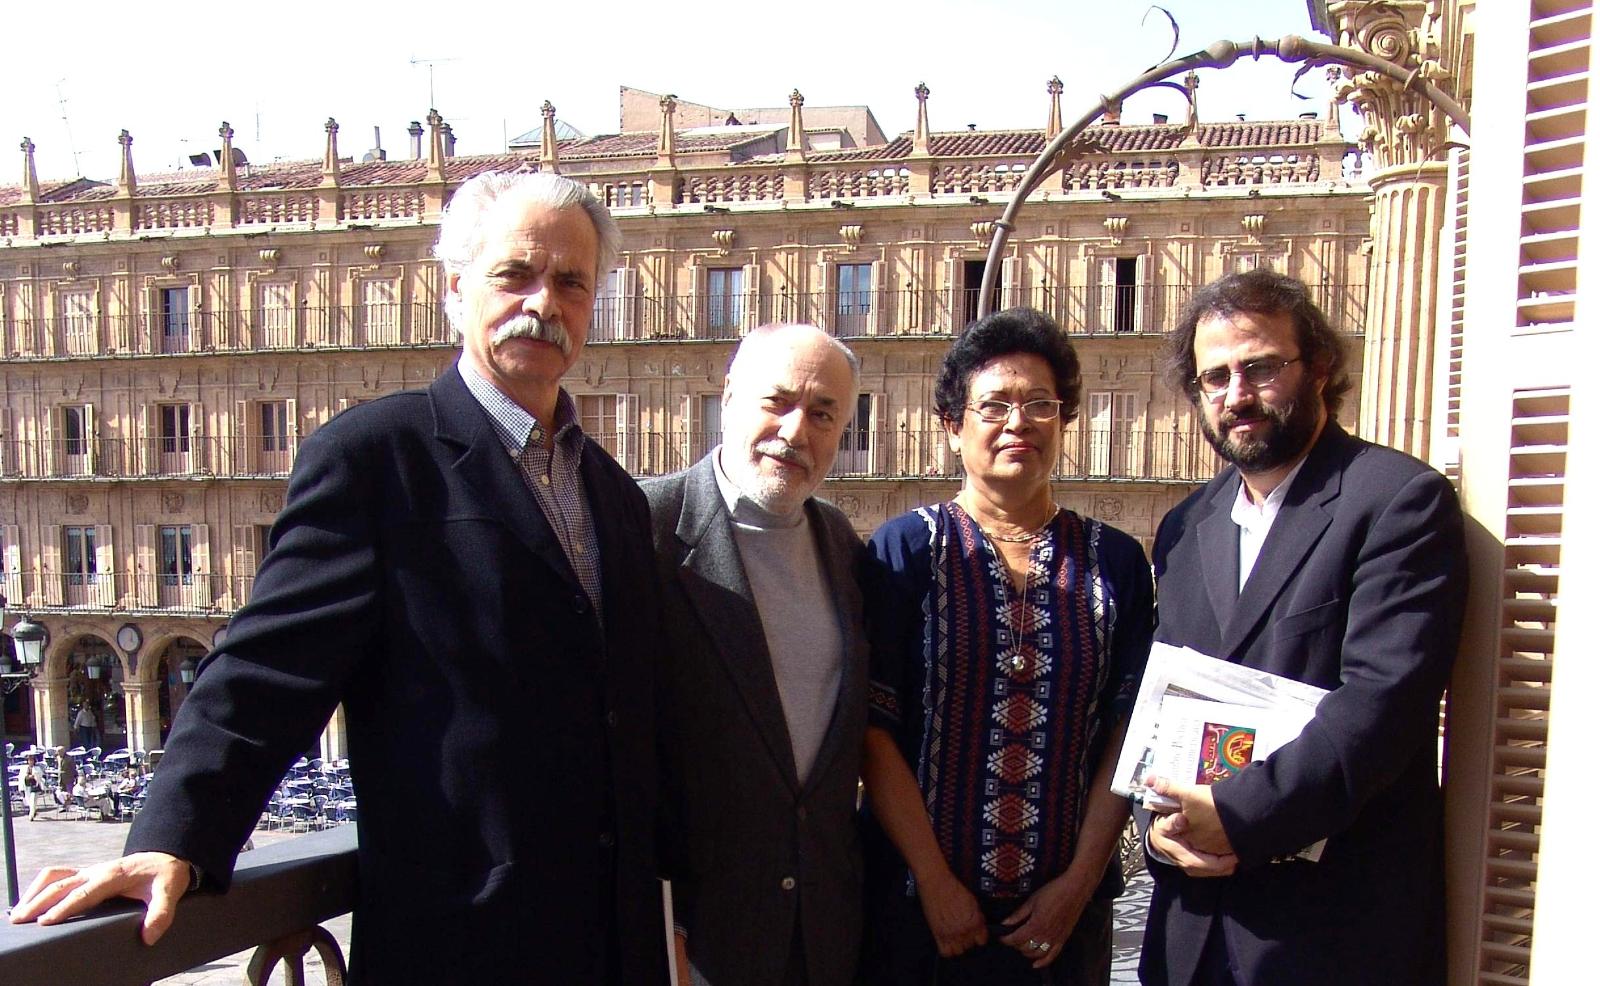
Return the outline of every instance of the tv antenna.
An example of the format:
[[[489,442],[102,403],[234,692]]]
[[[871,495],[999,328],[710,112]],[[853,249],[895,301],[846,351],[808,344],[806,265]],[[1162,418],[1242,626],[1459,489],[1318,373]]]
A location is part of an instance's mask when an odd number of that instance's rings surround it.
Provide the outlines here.
[[[82,172],[77,151],[75,145],[67,112],[67,100],[62,91],[62,84],[67,80],[63,78],[57,80],[56,87],[58,98],[58,104],[61,110],[61,116],[65,129],[69,148],[73,161],[74,172],[77,177],[82,177]]]
[[[455,57],[425,58],[412,55],[408,63],[414,67],[420,64],[424,64],[428,67],[429,95],[428,107],[433,108],[438,106],[435,96],[434,77],[434,65],[440,63],[453,62],[459,60]]]

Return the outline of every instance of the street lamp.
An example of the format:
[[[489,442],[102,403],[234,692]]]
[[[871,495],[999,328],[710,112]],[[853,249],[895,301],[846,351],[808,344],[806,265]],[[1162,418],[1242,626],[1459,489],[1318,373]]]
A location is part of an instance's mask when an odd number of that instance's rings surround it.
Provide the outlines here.
[[[11,671],[9,662],[0,676],[0,699],[29,681],[37,671],[43,660],[43,650],[46,633],[43,627],[33,622],[26,615],[12,628],[11,635],[23,670]],[[18,886],[14,837],[11,810],[12,791],[6,744],[0,734],[0,784],[5,788],[0,793],[0,831],[3,835],[4,860],[6,873],[8,906],[14,906],[18,899]],[[4,626],[5,615],[4,596],[0,594],[0,629]]]
[[[191,658],[186,658],[179,666],[178,670],[181,681],[186,685],[191,685],[196,681],[197,665]]]

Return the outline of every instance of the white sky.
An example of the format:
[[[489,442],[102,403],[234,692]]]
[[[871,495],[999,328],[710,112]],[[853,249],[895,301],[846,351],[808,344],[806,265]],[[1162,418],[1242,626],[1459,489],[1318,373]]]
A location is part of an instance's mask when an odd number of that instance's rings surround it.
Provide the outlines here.
[[[227,119],[251,162],[321,158],[326,117],[340,121],[340,154],[360,157],[378,124],[391,158],[407,154],[406,125],[429,110],[429,68],[412,62],[433,59],[433,102],[454,128],[460,154],[499,152],[505,138],[538,127],[540,102],[550,99],[563,120],[592,135],[617,129],[618,86],[627,85],[718,106],[782,106],[797,87],[811,106],[866,103],[889,136],[915,125],[915,84],[928,84],[933,129],[1042,127],[1047,109],[1045,82],[1053,73],[1065,80],[1064,115],[1070,123],[1104,90],[1120,86],[1167,54],[1172,39],[1165,17],[1143,4],[1079,0],[932,0],[697,3],[626,0],[577,4],[395,1],[355,4],[331,0],[243,4],[172,0],[157,4],[82,2],[66,6],[19,0],[5,13],[6,54],[0,61],[0,185],[21,180],[20,139],[34,140],[40,180],[116,177],[118,131],[129,129],[139,172],[163,171],[218,145],[216,127]],[[1307,74],[1291,95],[1293,68],[1269,58],[1201,74],[1201,118],[1283,118],[1326,109],[1328,87],[1319,68]],[[1305,0],[1164,0],[1181,27],[1180,55],[1217,41],[1311,33]],[[1124,119],[1148,121],[1150,112],[1183,113],[1181,94],[1163,90],[1131,100]]]

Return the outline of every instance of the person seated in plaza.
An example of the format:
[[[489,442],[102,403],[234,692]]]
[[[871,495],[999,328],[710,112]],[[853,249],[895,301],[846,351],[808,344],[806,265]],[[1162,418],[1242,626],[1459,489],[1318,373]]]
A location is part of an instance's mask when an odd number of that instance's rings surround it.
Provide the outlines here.
[[[57,775],[54,796],[59,812],[68,810],[71,806],[72,792],[77,783],[79,773],[75,759],[63,749],[57,751]]]
[[[935,385],[935,406],[966,477],[956,498],[888,520],[871,538],[864,594],[872,636],[872,683],[863,775],[867,801],[867,978],[873,984],[1105,984],[1110,977],[1113,900],[1123,887],[1116,851],[1129,803],[1109,790],[1109,779],[1150,646],[1153,618],[1153,580],[1141,546],[1126,533],[1057,505],[1049,483],[1060,459],[1064,427],[1076,417],[1081,386],[1078,358],[1060,326],[1040,312],[1017,308],[986,317],[965,330],[945,357]]]

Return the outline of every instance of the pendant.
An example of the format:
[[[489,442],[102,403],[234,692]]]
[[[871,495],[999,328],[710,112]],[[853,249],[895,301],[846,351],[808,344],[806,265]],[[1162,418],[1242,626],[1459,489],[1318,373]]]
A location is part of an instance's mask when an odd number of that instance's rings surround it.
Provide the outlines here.
[[[1012,658],[1012,665],[1015,670],[1020,672],[1024,669],[1026,662],[1025,658],[1020,652]]]

